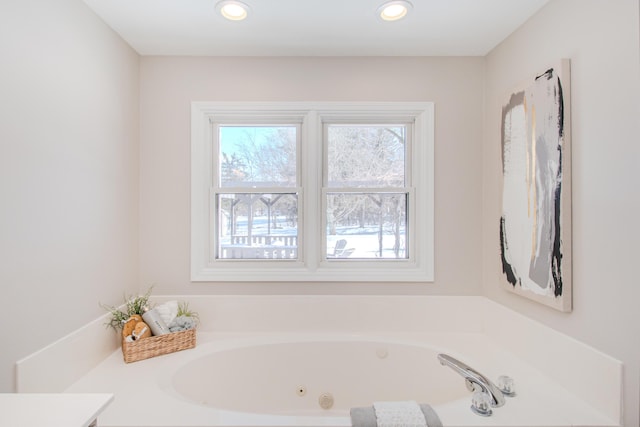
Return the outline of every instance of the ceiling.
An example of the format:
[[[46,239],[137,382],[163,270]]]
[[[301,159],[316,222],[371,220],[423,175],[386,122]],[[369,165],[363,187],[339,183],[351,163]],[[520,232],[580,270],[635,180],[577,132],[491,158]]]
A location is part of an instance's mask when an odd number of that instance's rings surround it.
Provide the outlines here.
[[[251,7],[249,17],[243,21],[228,21],[218,14],[215,7],[217,0],[83,0],[86,4],[133,47],[140,55],[250,56],[484,56],[550,0],[410,0],[414,8],[401,21],[385,22],[377,17],[376,10],[386,0],[242,0]]]

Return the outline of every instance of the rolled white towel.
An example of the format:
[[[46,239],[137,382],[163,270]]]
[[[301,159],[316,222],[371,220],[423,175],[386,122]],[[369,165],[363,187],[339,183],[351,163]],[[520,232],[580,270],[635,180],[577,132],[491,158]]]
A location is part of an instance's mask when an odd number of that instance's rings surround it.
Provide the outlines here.
[[[373,406],[375,411],[378,427],[426,427],[427,425],[425,417],[419,405],[414,401],[395,401],[391,402],[374,402]]]
[[[155,306],[154,308],[159,314],[166,325],[168,325],[173,322],[177,315],[178,311],[178,301],[169,301],[162,304]]]

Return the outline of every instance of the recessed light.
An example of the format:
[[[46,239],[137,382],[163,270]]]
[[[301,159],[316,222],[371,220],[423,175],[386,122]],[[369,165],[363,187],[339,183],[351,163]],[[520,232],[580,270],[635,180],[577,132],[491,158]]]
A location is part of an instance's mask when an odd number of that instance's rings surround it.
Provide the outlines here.
[[[238,21],[245,19],[248,15],[249,11],[249,6],[239,1],[235,0],[224,0],[216,3],[216,8],[222,16],[229,20]]]
[[[395,21],[401,19],[407,15],[408,11],[412,8],[412,4],[408,1],[404,0],[395,0],[384,3],[377,10],[378,15],[382,20],[389,21]]]

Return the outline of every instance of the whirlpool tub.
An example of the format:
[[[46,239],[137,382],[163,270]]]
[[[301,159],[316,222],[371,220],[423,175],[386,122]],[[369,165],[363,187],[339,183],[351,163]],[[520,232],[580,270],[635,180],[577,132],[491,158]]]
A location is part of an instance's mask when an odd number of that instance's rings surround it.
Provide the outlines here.
[[[548,377],[493,343],[481,334],[421,334],[361,335],[280,333],[276,334],[235,334],[199,333],[197,348],[125,365],[118,351],[70,388],[68,392],[112,392],[117,397],[99,420],[102,427],[274,426],[291,427],[350,426],[349,408],[371,405],[375,401],[411,400],[432,405],[445,426],[611,426],[611,421]],[[494,381],[499,375],[506,374],[515,379],[517,396],[510,399],[489,418],[480,417],[470,410],[471,396],[461,376],[438,362],[437,353],[447,353],[465,362]]]
[[[369,405],[375,401],[404,400],[417,400],[434,405],[459,399],[469,395],[461,378],[451,378],[451,373],[437,364],[437,351],[430,347],[389,342],[351,341],[328,341],[294,342],[250,346],[210,353],[190,362],[176,371],[173,378],[174,390],[191,401],[221,409],[245,412],[285,415],[347,416],[350,408]]]

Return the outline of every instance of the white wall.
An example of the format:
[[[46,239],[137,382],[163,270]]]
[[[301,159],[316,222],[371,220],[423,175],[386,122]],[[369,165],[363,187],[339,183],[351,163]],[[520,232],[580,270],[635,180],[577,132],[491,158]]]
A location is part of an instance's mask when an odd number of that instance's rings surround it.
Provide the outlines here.
[[[114,304],[121,301],[123,292],[138,291],[138,55],[78,0],[22,0],[0,2],[0,296],[3,323],[0,334],[0,393],[14,390],[14,362],[76,329],[104,313],[98,302]]]
[[[639,426],[640,324],[637,307],[640,300],[640,283],[636,269],[638,265],[640,233],[639,223],[640,201],[638,163],[640,156],[640,82],[639,13],[637,0],[554,0],[486,57],[485,143],[483,150],[484,209],[483,214],[484,293],[492,299],[595,347],[624,362],[625,427]],[[500,126],[502,102],[509,90],[559,58],[571,58],[573,157],[573,314],[563,314],[508,293],[498,285],[502,275],[499,254],[500,182]]]
[[[141,62],[141,175],[140,190],[141,196],[140,273],[142,286],[154,284],[156,293],[200,294],[347,293],[397,293],[478,295],[481,285],[481,220],[481,175],[482,111],[483,58],[214,58],[142,57]],[[435,259],[436,279],[434,284],[253,283],[209,284],[189,282],[190,201],[190,101],[435,101],[436,159]]]

